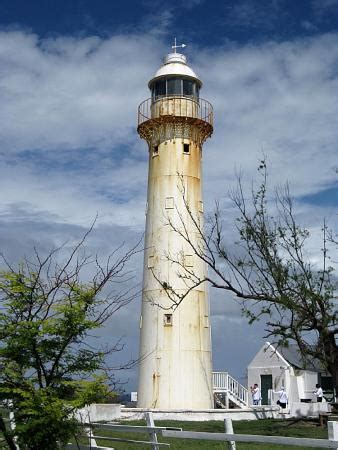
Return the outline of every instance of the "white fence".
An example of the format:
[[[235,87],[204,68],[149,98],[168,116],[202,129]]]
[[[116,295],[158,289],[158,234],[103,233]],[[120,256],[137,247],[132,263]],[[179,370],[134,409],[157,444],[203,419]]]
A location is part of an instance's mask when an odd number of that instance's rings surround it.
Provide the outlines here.
[[[137,433],[148,433],[150,440],[148,441],[125,439],[95,435],[88,435],[90,442],[90,446],[86,445],[78,446],[71,444],[67,445],[67,450],[87,450],[91,449],[100,450],[112,450],[112,447],[99,447],[96,443],[96,439],[141,444],[148,444],[152,450],[160,450],[160,447],[170,447],[169,443],[158,442],[157,433],[162,433],[162,437],[180,439],[192,439],[202,441],[214,441],[227,442],[229,449],[236,450],[236,442],[248,442],[283,445],[287,447],[294,446],[301,446],[331,449],[329,448],[338,449],[338,422],[328,421],[328,439],[322,439],[302,438],[275,436],[253,435],[234,434],[231,419],[224,420],[225,429],[225,433],[194,432],[165,427],[155,427],[152,414],[147,412],[146,416],[147,422],[147,426],[138,426],[111,424],[91,424],[96,430],[103,429],[114,431],[125,431]]]
[[[338,422],[328,421],[328,439],[319,439],[299,438],[289,437],[273,436],[251,435],[235,434],[227,432],[223,433],[194,432],[188,431],[180,431],[162,430],[162,436],[170,438],[187,439],[214,441],[228,442],[231,449],[235,450],[236,446],[235,442],[254,442],[276,444],[288,446],[303,446],[319,448],[331,448],[338,449]]]
[[[96,442],[98,439],[113,442],[124,442],[138,444],[149,444],[152,450],[160,450],[160,447],[170,447],[170,444],[158,442],[158,438],[157,433],[164,431],[183,431],[179,428],[165,427],[156,427],[154,423],[153,417],[151,412],[145,414],[147,426],[141,426],[123,425],[110,423],[106,424],[98,423],[91,423],[84,436],[90,441],[90,445],[82,445],[68,444],[66,448],[68,450],[87,450],[91,449],[96,450],[112,450],[112,447],[99,447]],[[134,439],[125,439],[114,437],[101,436],[97,434],[92,434],[92,427],[95,427],[95,431],[101,429],[118,432],[147,433],[149,434],[149,441],[138,440]]]

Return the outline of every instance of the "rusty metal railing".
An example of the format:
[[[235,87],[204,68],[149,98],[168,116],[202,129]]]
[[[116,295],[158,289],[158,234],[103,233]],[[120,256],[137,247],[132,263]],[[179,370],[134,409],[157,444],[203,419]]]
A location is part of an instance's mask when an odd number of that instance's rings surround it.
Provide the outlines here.
[[[140,125],[147,121],[165,116],[171,116],[184,117],[196,119],[206,122],[213,127],[213,107],[209,102],[201,98],[197,100],[188,97],[178,96],[166,96],[155,101],[151,98],[149,98],[140,104],[138,110],[138,125]]]

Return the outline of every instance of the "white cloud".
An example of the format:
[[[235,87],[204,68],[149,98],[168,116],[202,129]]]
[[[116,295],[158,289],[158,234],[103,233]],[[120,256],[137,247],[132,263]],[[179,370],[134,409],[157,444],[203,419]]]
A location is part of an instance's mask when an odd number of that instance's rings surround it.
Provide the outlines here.
[[[77,236],[91,223],[97,212],[100,238],[96,248],[106,248],[121,240],[127,240],[143,230],[146,198],[147,147],[136,134],[137,105],[148,96],[147,83],[158,67],[166,47],[154,37],[160,33],[114,36],[106,40],[97,37],[42,39],[35,35],[20,31],[0,32],[0,136],[1,178],[0,205],[2,248],[16,260],[37,242],[45,249],[66,240],[69,235]],[[211,210],[214,197],[225,197],[229,187],[235,183],[235,169],[243,169],[247,187],[256,173],[257,161],[263,153],[267,154],[272,185],[290,181],[291,189],[298,196],[313,194],[333,184],[337,175],[333,169],[337,164],[337,126],[338,107],[335,94],[338,88],[337,61],[338,56],[337,33],[282,43],[270,42],[258,45],[232,46],[216,49],[204,49],[188,56],[205,84],[201,95],[213,103],[215,111],[215,132],[204,148],[203,158],[205,205]],[[216,337],[222,329],[239,330],[238,322],[248,327],[241,319],[236,304],[216,299],[213,311]],[[299,202],[297,206],[302,222],[316,231],[311,256],[319,242],[320,216],[334,213],[323,206],[317,207]],[[136,348],[137,306],[132,306],[125,312],[116,333],[120,332],[123,322],[131,348]],[[233,210],[228,201],[223,201],[228,213],[229,237],[232,233]],[[231,320],[227,321],[222,311],[230,311]],[[163,15],[164,29],[170,16]],[[256,336],[260,336],[258,327],[251,332]]]
[[[137,105],[147,96],[146,83],[158,66],[163,49],[151,36],[116,36],[106,40],[95,37],[85,38],[63,38],[39,40],[37,36],[21,32],[1,32],[0,37],[0,92],[2,129],[0,137],[2,157],[8,160],[8,178],[12,178],[11,171],[19,172],[26,187],[25,195],[29,196],[29,188],[33,187],[35,201],[48,210],[44,200],[56,191],[65,210],[68,201],[70,211],[83,211],[86,201],[89,215],[101,207],[113,205],[115,195],[119,203],[113,207],[129,209],[130,199],[139,193],[145,194],[147,148],[135,133]],[[195,66],[205,80],[204,94],[215,106],[215,134],[205,146],[204,158],[205,186],[208,198],[213,198],[224,185],[224,193],[233,180],[235,169],[241,168],[247,174],[254,174],[257,160],[263,152],[267,154],[271,167],[271,176],[278,183],[289,180],[296,193],[303,195],[314,192],[331,184],[336,175],[332,169],[336,161],[337,130],[334,125],[338,110],[333,93],[337,88],[337,64],[338,48],[335,34],[291,42],[230,48],[195,53]],[[10,201],[21,201],[19,190],[12,187],[3,195]],[[26,150],[34,150],[34,155],[17,161],[16,156]],[[69,217],[66,211],[52,207],[51,212]]]
[[[0,99],[2,105],[0,117],[2,122],[1,141],[2,150],[13,152],[25,149],[69,149],[83,147],[110,148],[121,142],[131,142],[133,137],[132,131],[135,125],[135,108],[144,95],[144,82],[150,75],[159,57],[151,52],[154,42],[149,38],[132,36],[128,37],[116,36],[108,40],[103,40],[95,37],[82,39],[70,38],[62,38],[39,40],[37,36],[18,32],[1,32],[0,37],[1,88]]]
[[[203,66],[201,71],[207,81],[204,95],[211,99],[215,109],[215,137],[209,141],[205,155],[206,177],[216,179],[215,190],[222,173],[225,183],[233,179],[234,167],[242,168],[245,173],[254,173],[256,162],[263,152],[267,154],[271,167],[271,175],[277,184],[289,180],[296,194],[312,193],[332,183],[335,177],[333,169],[336,159],[337,130],[334,125],[338,112],[338,107],[333,94],[338,88],[337,66],[338,50],[336,34],[322,37],[278,44],[268,43],[264,45],[230,49],[209,54],[205,52],[201,57]]]

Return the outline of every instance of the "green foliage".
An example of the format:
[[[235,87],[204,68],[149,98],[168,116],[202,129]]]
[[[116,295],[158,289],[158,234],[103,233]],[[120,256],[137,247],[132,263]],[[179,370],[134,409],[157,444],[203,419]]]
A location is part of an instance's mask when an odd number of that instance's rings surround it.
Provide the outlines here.
[[[20,448],[35,449],[55,449],[60,448],[58,444],[66,444],[69,440],[77,432],[77,421],[72,415],[73,409],[51,389],[43,389],[19,390],[16,392],[14,406],[16,412],[15,417],[17,425],[15,432],[18,437],[18,442]]]
[[[104,362],[106,355],[119,347],[103,350],[89,347],[85,341],[88,335],[101,326],[108,317],[127,301],[120,292],[114,297],[97,298],[104,286],[118,274],[120,283],[123,279],[122,270],[126,261],[126,256],[114,263],[112,267],[107,264],[105,270],[96,262],[97,271],[91,283],[84,284],[80,282],[81,269],[89,262],[87,257],[80,258],[77,254],[78,246],[63,266],[54,261],[54,252],[50,253],[45,260],[41,260],[38,255],[35,262],[25,261],[15,270],[8,265],[8,270],[0,272],[0,398],[11,402],[11,407],[15,414],[16,427],[15,434],[21,449],[52,450],[67,442],[78,430],[78,422],[75,417],[75,410],[93,402],[99,402],[110,395],[109,381]]]

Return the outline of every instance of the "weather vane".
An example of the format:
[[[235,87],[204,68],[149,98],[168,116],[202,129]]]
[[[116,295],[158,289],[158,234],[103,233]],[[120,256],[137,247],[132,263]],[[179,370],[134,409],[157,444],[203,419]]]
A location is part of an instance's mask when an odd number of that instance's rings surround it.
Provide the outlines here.
[[[174,53],[176,53],[177,48],[185,48],[186,46],[186,44],[177,45],[176,38],[175,36],[174,41],[174,45],[172,45],[172,49],[174,50]]]

